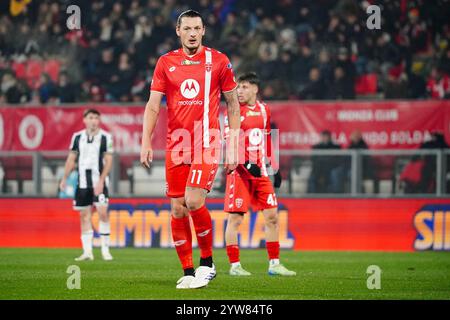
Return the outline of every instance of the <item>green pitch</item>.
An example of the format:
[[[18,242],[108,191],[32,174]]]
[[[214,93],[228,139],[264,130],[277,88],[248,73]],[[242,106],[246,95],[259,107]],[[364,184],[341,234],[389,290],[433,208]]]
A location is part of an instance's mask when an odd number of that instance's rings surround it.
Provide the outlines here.
[[[218,275],[206,288],[194,290],[175,290],[175,283],[182,274],[174,249],[112,249],[115,261],[107,262],[101,260],[99,249],[94,250],[96,260],[89,262],[76,262],[72,259],[80,254],[80,250],[64,249],[0,249],[0,299],[229,299],[427,299],[450,299],[450,252],[392,253],[357,252],[304,252],[282,251],[281,257],[286,266],[296,271],[298,276],[290,278],[270,277],[267,273],[266,250],[241,250],[241,260],[244,267],[254,274],[250,277],[238,278],[229,276],[225,250],[215,250],[215,259]],[[366,270],[369,265],[378,265],[382,270],[380,290],[367,290],[367,277]],[[79,265],[81,272],[81,289],[68,290],[66,285],[69,275],[66,269],[71,265]]]

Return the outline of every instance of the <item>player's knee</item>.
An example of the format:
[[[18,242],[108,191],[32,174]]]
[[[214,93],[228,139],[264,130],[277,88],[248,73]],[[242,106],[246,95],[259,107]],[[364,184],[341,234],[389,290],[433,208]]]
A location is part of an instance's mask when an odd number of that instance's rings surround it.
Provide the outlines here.
[[[181,204],[177,203],[173,203],[171,207],[171,214],[176,218],[183,218],[185,214],[185,207]]]
[[[278,225],[278,215],[276,211],[272,211],[266,214],[266,225],[269,227],[274,227]]]
[[[108,213],[106,212],[99,212],[99,219],[104,222],[107,222],[108,220]]]
[[[229,222],[230,226],[237,229],[241,225],[243,220],[243,216],[239,214],[230,214],[228,224]]]
[[[83,221],[86,220],[90,219],[90,212],[89,212],[85,210],[81,211],[80,212],[80,217]]]
[[[204,205],[204,199],[200,197],[196,196],[188,196],[190,197],[186,197],[186,205],[189,211],[190,211],[196,210],[200,208]]]

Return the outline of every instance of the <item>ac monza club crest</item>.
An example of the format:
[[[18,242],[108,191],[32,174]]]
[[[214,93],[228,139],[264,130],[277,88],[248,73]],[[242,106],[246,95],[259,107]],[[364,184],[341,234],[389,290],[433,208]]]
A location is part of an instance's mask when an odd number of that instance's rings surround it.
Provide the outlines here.
[[[200,90],[200,86],[198,82],[194,79],[187,79],[182,82],[182,83],[180,87],[181,95],[182,93],[183,97],[187,99],[191,99],[195,98],[198,94]]]
[[[206,64],[205,67],[207,72],[211,72],[212,68],[212,64]]]
[[[237,198],[235,199],[236,207],[239,208],[243,205],[243,199],[241,198]]]

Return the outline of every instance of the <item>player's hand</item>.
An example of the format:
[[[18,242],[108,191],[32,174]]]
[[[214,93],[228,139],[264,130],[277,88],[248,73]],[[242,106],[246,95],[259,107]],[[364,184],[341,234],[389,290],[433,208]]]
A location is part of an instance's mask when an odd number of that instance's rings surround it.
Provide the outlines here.
[[[225,164],[226,173],[229,174],[233,172],[237,167],[237,164]]]
[[[261,168],[257,165],[248,161],[244,163],[244,166],[251,175],[255,177],[261,177]]]
[[[94,195],[97,196],[98,196],[103,193],[104,183],[104,181],[99,180],[94,189]]]
[[[282,181],[282,177],[279,169],[275,174],[274,177],[274,188],[280,188]]]
[[[237,168],[238,164],[238,160],[235,153],[233,151],[231,148],[227,154],[226,161],[224,166],[226,170],[226,173],[229,174],[235,170]]]
[[[146,147],[148,148],[142,147],[141,149],[140,158],[140,162],[142,166],[146,168],[150,168],[153,158],[153,151],[151,147]]]
[[[60,183],[59,188],[61,191],[65,191],[67,185],[66,183],[66,179],[63,178]]]

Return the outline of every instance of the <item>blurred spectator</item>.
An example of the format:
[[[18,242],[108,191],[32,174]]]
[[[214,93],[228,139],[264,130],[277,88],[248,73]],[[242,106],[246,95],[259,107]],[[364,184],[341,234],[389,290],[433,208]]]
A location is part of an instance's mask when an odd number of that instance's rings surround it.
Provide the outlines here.
[[[363,138],[362,134],[360,130],[356,130],[352,132],[350,136],[350,143],[348,147],[348,149],[368,149],[368,145],[367,144]]]
[[[99,86],[95,85],[93,85],[90,89],[90,100],[93,102],[97,103],[104,102],[105,100],[105,92],[103,88]]]
[[[402,67],[393,67],[389,70],[387,82],[385,84],[385,91],[384,89],[385,96],[384,94],[385,99],[406,99],[408,96],[408,88],[406,76],[402,71]]]
[[[354,84],[353,82],[349,82],[346,77],[345,70],[339,66],[334,69],[334,80],[329,87],[329,92],[328,99],[335,99],[339,100],[346,99],[352,99],[355,97]]]
[[[322,49],[319,54],[318,59],[318,67],[324,83],[327,87],[330,86],[333,80],[334,76],[334,72],[331,60],[329,51],[325,49]]]
[[[133,69],[127,53],[122,53],[119,58],[118,64],[117,68],[114,68],[114,73],[112,77],[108,92],[111,96],[110,100],[117,101],[126,102],[130,101],[130,92],[133,82]]]
[[[341,47],[338,51],[337,61],[336,63],[336,67],[340,67],[343,69],[344,73],[344,80],[349,82],[350,83],[354,84],[356,75],[356,68],[354,64],[351,60],[351,58],[347,48],[343,47]]]
[[[348,147],[349,150],[355,150],[353,149],[362,150],[367,150],[369,149],[368,145],[363,138],[362,134],[360,130],[356,130],[351,133],[350,138],[350,143]],[[363,180],[373,180],[375,185],[377,183],[374,178],[374,164],[371,157],[363,154],[362,163],[362,176]],[[345,166],[344,164],[346,175],[347,180],[350,181],[351,173],[351,161],[345,161]],[[362,191],[364,194],[364,183],[362,186],[363,190]]]
[[[75,85],[72,84],[69,79],[67,73],[63,72],[59,74],[59,76],[57,88],[56,89],[58,98],[60,103],[72,103],[76,102],[77,98],[76,94],[78,90]]]
[[[55,85],[48,74],[43,73],[40,79],[40,83],[38,89],[39,94],[40,102],[44,104],[50,102],[54,102],[57,96],[57,89]]]
[[[278,77],[280,80],[286,83],[285,87],[288,92],[289,93],[285,96],[290,96],[294,90],[293,81],[292,60],[292,56],[290,52],[288,51],[282,51],[280,55],[280,58],[277,69]]]
[[[426,98],[427,94],[427,90],[426,88],[427,84],[425,78],[421,73],[421,65],[413,65],[412,70],[408,78],[409,78],[408,89],[408,97],[412,99],[422,99]]]
[[[429,49],[428,47],[429,43],[427,26],[425,22],[421,19],[419,10],[416,8],[412,8],[408,13],[408,21],[401,30],[400,34],[404,39],[408,48],[413,54],[418,53],[423,53]]]
[[[423,194],[430,193],[434,193],[436,188],[436,155],[426,155],[424,156],[414,156],[409,164],[407,164],[400,175],[400,181],[404,184],[404,193],[418,193]],[[420,147],[420,149],[430,150],[441,149],[448,149],[450,147],[446,142],[443,134],[439,132],[432,132],[430,140],[423,143]],[[450,159],[447,158],[447,165],[450,165]]]
[[[300,99],[307,100],[322,100],[327,98],[326,91],[324,91],[325,87],[324,83],[321,77],[319,69],[316,67],[312,67],[309,73],[309,82],[299,93]]]
[[[344,182],[342,178],[343,168],[340,160],[336,160],[336,156],[315,155],[311,157],[312,169],[308,182],[308,193],[336,193],[343,192]],[[326,150],[341,149],[340,146],[332,141],[331,133],[327,130],[321,132],[320,137],[320,142],[312,147],[313,150]]]
[[[1,81],[0,92],[0,96],[3,96],[3,102],[11,104],[25,103],[30,100],[30,92],[28,87],[24,81],[18,80],[9,72],[4,74]]]
[[[431,98],[437,99],[441,99],[448,98],[450,93],[450,79],[448,75],[444,73],[436,67],[433,67],[427,82],[427,87],[428,93]]]
[[[298,90],[302,90],[307,83],[310,78],[310,71],[313,66],[314,61],[311,50],[308,46],[303,46],[300,50],[300,56],[295,58],[294,63],[292,67],[293,68],[294,80],[298,87]]]

